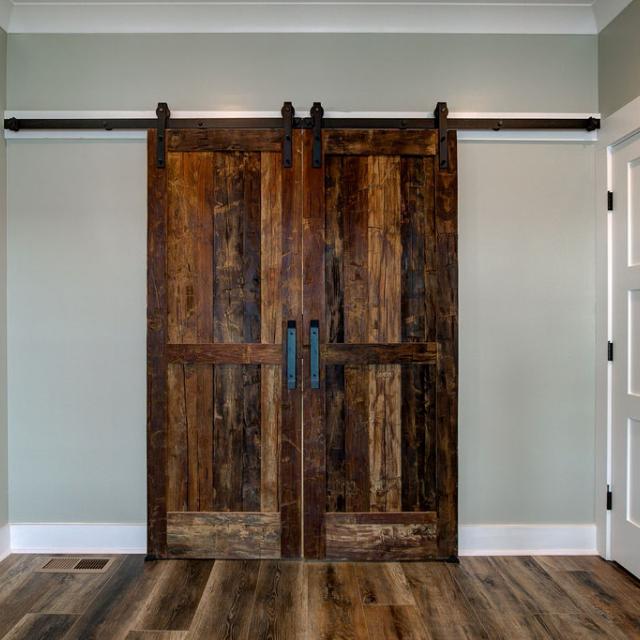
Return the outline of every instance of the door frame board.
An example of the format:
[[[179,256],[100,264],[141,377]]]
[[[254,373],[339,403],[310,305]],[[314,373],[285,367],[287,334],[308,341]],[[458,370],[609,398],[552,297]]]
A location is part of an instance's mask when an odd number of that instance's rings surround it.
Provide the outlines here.
[[[611,549],[611,512],[607,510],[607,487],[612,481],[611,440],[612,429],[611,418],[611,364],[607,359],[608,343],[611,339],[610,326],[610,288],[609,284],[610,268],[609,227],[612,213],[607,210],[607,194],[612,184],[612,156],[615,146],[640,133],[640,96],[617,111],[603,119],[595,151],[595,171],[596,175],[595,210],[596,259],[595,282],[596,299],[595,382],[595,478],[594,507],[598,553],[607,560],[612,560]]]

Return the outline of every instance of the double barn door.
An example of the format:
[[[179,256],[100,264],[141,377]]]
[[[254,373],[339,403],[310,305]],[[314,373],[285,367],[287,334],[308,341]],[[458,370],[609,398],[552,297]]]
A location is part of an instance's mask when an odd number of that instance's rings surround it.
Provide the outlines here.
[[[294,129],[291,167],[283,168],[282,129],[167,130],[165,168],[156,167],[156,132],[149,131],[148,407],[148,552],[155,557],[242,558],[306,557],[357,560],[448,558],[457,556],[457,188],[455,131],[448,134],[448,167],[441,170],[435,130],[324,129],[320,167],[312,166],[314,136],[310,130]]]

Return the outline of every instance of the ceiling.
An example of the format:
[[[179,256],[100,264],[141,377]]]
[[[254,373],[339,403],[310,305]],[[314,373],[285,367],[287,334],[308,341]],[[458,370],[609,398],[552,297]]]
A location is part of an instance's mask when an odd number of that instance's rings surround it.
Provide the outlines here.
[[[12,33],[185,33],[266,32],[425,33],[568,34],[596,34],[629,4],[631,0],[464,0],[168,0],[0,0],[0,26]]]

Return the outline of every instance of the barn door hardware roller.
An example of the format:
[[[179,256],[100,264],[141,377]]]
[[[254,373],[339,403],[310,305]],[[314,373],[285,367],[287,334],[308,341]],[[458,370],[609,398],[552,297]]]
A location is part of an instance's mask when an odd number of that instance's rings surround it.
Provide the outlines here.
[[[284,139],[283,140],[283,168],[290,168],[292,165],[292,147],[293,127],[295,110],[291,102],[287,101],[283,105],[281,112],[283,120]]]
[[[161,103],[158,103],[156,111],[157,119],[156,158],[156,164],[157,168],[165,168],[165,143],[167,123],[170,116],[170,111],[167,103]]]
[[[310,115],[312,130],[313,141],[312,150],[312,168],[320,168],[322,165],[322,129],[324,110],[320,102],[314,102],[310,111]]]
[[[439,165],[440,169],[448,169],[448,125],[447,121],[448,111],[447,102],[438,102],[434,111],[435,125],[438,131],[438,143]]]

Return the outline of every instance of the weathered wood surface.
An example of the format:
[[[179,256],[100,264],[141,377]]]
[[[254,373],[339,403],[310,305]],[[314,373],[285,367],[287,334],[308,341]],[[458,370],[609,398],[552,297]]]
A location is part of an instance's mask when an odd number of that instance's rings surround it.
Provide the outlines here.
[[[302,328],[303,344],[309,345],[309,327],[312,320],[319,321],[319,343],[324,342],[326,333],[324,303],[325,202],[324,169],[312,167],[311,156],[313,132],[305,129],[302,133],[304,151],[302,163],[304,192],[302,215],[303,221],[303,308],[304,324]],[[304,462],[303,466],[304,508],[304,557],[319,558],[324,556],[322,529],[322,522],[326,497],[326,442],[324,416],[326,383],[324,371],[320,370],[319,389],[311,388],[309,351],[305,353],[303,406]]]
[[[148,130],[148,183],[147,284],[147,493],[147,546],[149,554],[161,557],[166,554],[166,494],[167,402],[165,346],[167,341],[167,325],[166,236],[167,172],[156,167],[156,130]]]
[[[207,151],[280,152],[282,145],[282,132],[276,129],[217,129],[195,130],[184,129],[186,130],[169,130],[166,134],[168,151],[184,152]]]
[[[458,556],[458,459],[457,455],[458,445],[458,277],[457,234],[458,227],[457,192],[457,131],[448,131],[448,152],[449,168],[442,171],[436,161],[435,186],[436,252],[437,274],[436,319],[436,337],[439,347],[436,381],[436,439],[438,479],[437,494],[439,519],[438,528],[438,548],[440,557]]]
[[[424,638],[439,640],[526,640],[611,639],[622,640],[640,637],[640,585],[613,564],[596,557],[461,558],[460,564],[438,563],[307,563],[292,561],[204,561],[182,560],[145,562],[143,556],[120,556],[104,574],[54,574],[37,572],[45,557],[17,555],[0,562],[0,633],[7,639],[56,640],[60,638],[148,640],[282,640]]]
[[[296,321],[298,341],[297,349],[298,359],[296,389],[292,390],[287,389],[286,367],[281,367],[282,379],[282,394],[280,468],[280,508],[282,516],[282,557],[300,557],[302,553],[302,489],[301,485],[302,469],[302,397],[299,390],[302,377],[301,369],[302,301],[302,231],[303,181],[302,168],[304,160],[303,156],[302,131],[294,129],[292,142],[293,158],[293,168],[282,172],[282,267],[281,282],[282,322]],[[286,362],[286,341],[282,340],[283,362]]]
[[[350,365],[433,363],[435,364],[437,355],[437,344],[432,342],[396,343],[375,344],[371,343],[357,344],[324,344],[321,349],[321,358],[323,363],[327,365],[341,364]]]
[[[441,479],[446,506],[442,516],[448,519],[440,549],[434,554],[431,540],[424,557],[456,555],[454,509],[456,496],[449,485],[455,477],[455,440],[451,438],[453,390],[438,380],[440,361],[438,323],[437,313],[445,313],[452,333],[457,328],[457,280],[451,276],[458,260],[454,252],[444,261],[438,251],[438,228],[455,226],[455,156],[446,177],[435,176],[435,132],[415,132],[345,131],[323,130],[325,217],[325,251],[315,273],[324,273],[324,318],[326,329],[321,346],[321,360],[326,378],[324,410],[326,469],[324,504],[328,512],[420,512],[437,510]],[[449,425],[444,444],[437,441],[437,389],[445,392]],[[450,342],[444,353],[449,378],[456,375]],[[436,187],[448,192],[438,195]],[[448,543],[451,553],[444,553]]]
[[[341,154],[370,156],[374,154],[381,156],[387,155],[394,156],[434,156],[436,152],[437,132],[432,130],[408,130],[404,131],[380,129],[376,130],[358,129],[327,129],[322,132],[324,154],[340,155]]]
[[[281,132],[270,130],[169,131],[166,171],[155,169],[154,131],[149,142],[150,199],[149,344],[156,360],[149,358],[150,420],[158,434],[149,445],[149,520],[157,555],[166,556],[166,512],[283,512],[283,548],[287,556],[300,555],[301,402],[297,392],[284,397],[282,323],[298,314],[301,323],[302,220],[300,214],[302,175],[299,169],[282,170]],[[298,156],[302,152],[298,136]]]
[[[211,343],[207,344],[168,344],[166,348],[167,362],[189,364],[196,363],[219,364],[251,364],[280,365],[282,361],[282,353],[281,344],[228,344]]]
[[[413,560],[437,556],[437,520],[435,512],[417,513],[374,513],[357,514],[343,513],[325,513],[326,554],[331,559],[368,561],[377,560]]]
[[[245,512],[229,513],[213,512],[209,513],[199,512],[169,512],[167,519],[167,539],[170,553],[176,557],[205,558],[280,558],[281,519],[279,513]]]

